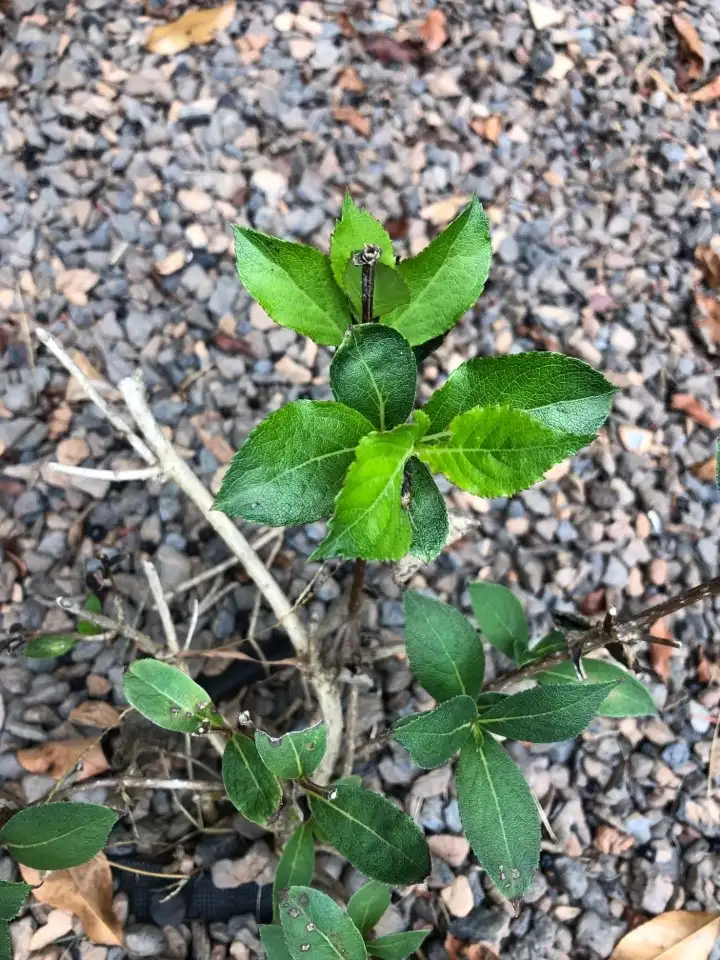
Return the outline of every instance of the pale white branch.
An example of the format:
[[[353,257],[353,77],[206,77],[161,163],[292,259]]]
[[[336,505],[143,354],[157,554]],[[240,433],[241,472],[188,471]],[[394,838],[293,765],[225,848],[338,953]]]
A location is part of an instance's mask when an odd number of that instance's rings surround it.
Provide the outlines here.
[[[90,468],[62,464],[55,462],[49,462],[48,467],[55,472],[61,474],[115,482],[125,482],[154,479],[162,475],[162,471],[157,467],[132,468],[121,470]]]

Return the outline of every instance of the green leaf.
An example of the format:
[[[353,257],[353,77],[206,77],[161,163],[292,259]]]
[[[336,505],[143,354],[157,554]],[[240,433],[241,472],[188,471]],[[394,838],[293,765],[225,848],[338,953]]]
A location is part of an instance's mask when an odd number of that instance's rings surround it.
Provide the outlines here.
[[[542,637],[532,649],[528,651],[524,662],[530,662],[553,653],[562,652],[567,652],[567,641],[565,635],[559,629],[554,629]]]
[[[358,411],[383,432],[406,421],[412,410],[416,392],[417,368],[412,351],[403,337],[397,331],[375,324],[366,324],[349,328],[330,365],[330,384],[336,400]]]
[[[413,258],[398,263],[397,269],[409,287],[411,296],[410,302],[384,317],[382,322],[400,331],[413,346],[434,338],[452,327],[477,299],[483,290],[489,271],[491,259],[491,244],[488,220],[478,200],[474,198],[465,209],[428,247]]]
[[[154,659],[142,659],[131,664],[123,677],[123,691],[130,705],[145,717],[161,728],[177,732],[198,733],[206,731],[213,714],[211,701],[205,690],[178,668]]]
[[[404,466],[413,449],[418,432],[418,425],[401,425],[386,433],[372,433],[362,438],[357,448],[356,456],[347,473],[344,484],[336,500],[335,511],[329,523],[329,534],[312,555],[310,560],[320,560],[335,556],[386,561],[401,559],[408,551],[411,543],[410,522],[401,502]]]
[[[319,723],[311,727],[300,731],[294,731],[275,739],[258,730],[255,735],[255,742],[261,759],[268,769],[277,776],[286,779],[296,779],[312,775],[321,763],[327,749],[327,728],[325,723]]]
[[[362,787],[362,776],[357,774],[351,774],[347,776],[339,778],[334,782],[334,786],[345,785],[355,787]]]
[[[527,649],[529,641],[529,629],[520,603],[510,590],[499,584],[480,581],[470,585],[469,590],[473,611],[483,634],[490,644],[511,659],[520,660]]]
[[[308,956],[317,960],[364,960],[367,954],[363,938],[347,914],[327,895],[306,886],[293,886],[280,897],[280,913],[283,931],[289,951],[294,960],[304,960]]]
[[[476,701],[476,706],[479,714],[486,712],[492,707],[506,699],[508,695],[497,692],[489,691],[480,693]]]
[[[229,739],[223,755],[222,764],[223,779],[229,799],[234,805],[247,819],[264,826],[276,815],[282,800],[282,791],[276,776],[270,772],[263,762],[253,741],[244,735],[236,733]]]
[[[440,472],[463,489],[482,497],[507,496],[529,487],[542,478],[547,470],[592,441],[592,436],[575,436],[554,431],[523,411],[501,407],[473,408],[455,418],[446,433],[428,435],[416,448],[416,455],[435,472]]]
[[[429,928],[425,930],[402,932],[386,935],[366,942],[366,946],[370,956],[378,957],[382,960],[403,960],[418,950],[431,931]]]
[[[5,921],[13,919],[18,913],[28,895],[32,890],[31,886],[23,882],[12,882],[0,880],[0,920]]]
[[[56,802],[27,808],[15,814],[0,830],[0,846],[5,846],[10,854],[20,863],[38,870],[59,870],[77,866],[91,859],[102,849],[117,818],[114,811],[96,804]]]
[[[489,733],[481,738],[472,737],[461,751],[456,773],[457,796],[461,821],[467,838],[475,854],[492,881],[501,893],[510,900],[519,899],[530,886],[539,863],[541,835],[539,817],[534,799],[522,773],[506,752]]]
[[[653,715],[657,713],[657,708],[646,686],[620,666],[596,659],[583,658],[581,662],[587,677],[585,684],[622,681],[614,687],[596,711],[597,715],[614,718]],[[534,678],[542,685],[551,684],[580,684],[570,660],[556,665]]]
[[[278,526],[311,522],[330,515],[360,439],[372,431],[372,424],[356,411],[340,403],[300,400],[284,405],[254,429],[231,461],[213,507],[231,516],[241,516],[248,520]]]
[[[75,638],[68,635],[57,634],[55,635],[45,635],[32,638],[25,646],[23,650],[23,655],[29,658],[39,659],[52,658],[61,656],[73,649],[79,641]]]
[[[442,431],[459,415],[475,407],[505,406],[526,411],[549,428],[569,434],[584,435],[594,434],[608,415],[616,389],[597,371],[581,360],[550,352],[530,352],[512,355],[475,358],[462,364],[453,371],[444,386],[435,392],[424,409],[430,418],[433,431]]]
[[[373,318],[380,318],[410,301],[410,290],[398,271],[379,262],[375,268],[374,275],[372,313]],[[349,262],[345,271],[343,287],[349,298],[357,318],[362,318],[362,267]]]
[[[12,960],[12,941],[9,928],[9,924],[5,921],[0,921],[0,960]]]
[[[309,885],[312,881],[315,862],[315,855],[312,823],[306,821],[297,828],[286,844],[278,864],[273,886],[273,911],[275,920],[279,921],[278,897],[281,891],[295,885]]]
[[[460,695],[442,703],[433,710],[404,718],[398,727],[397,723],[393,728],[395,738],[408,750],[412,759],[417,766],[427,769],[444,765],[462,746],[470,734],[472,721],[477,717],[477,708],[473,698],[466,695]]]
[[[275,322],[292,329],[322,345],[339,345],[350,320],[349,307],[345,296],[333,277],[328,258],[319,251],[309,246],[284,241],[247,228],[234,226],[236,265],[241,281],[252,296]]]
[[[262,925],[259,927],[260,937],[266,956],[266,960],[291,960],[291,955],[287,946],[283,930],[280,925]]]
[[[475,698],[481,689],[484,676],[485,661],[483,648],[476,631],[465,617],[453,607],[414,591],[407,591],[404,600],[406,622],[405,637],[408,658],[412,672],[419,682],[436,700],[443,701],[464,694]]]
[[[390,887],[377,881],[371,880],[358,889],[352,896],[348,903],[347,910],[348,915],[362,935],[366,936],[377,924],[390,905],[391,899]]]
[[[389,800],[368,790],[341,785],[336,787],[326,796],[309,792],[310,809],[317,823],[329,842],[357,869],[370,878],[392,885],[401,885],[420,882],[430,873],[430,859],[428,847],[422,832],[415,822],[401,811]]]
[[[82,619],[77,621],[77,632],[84,636],[92,636],[102,632],[100,627],[87,620]],[[102,602],[98,596],[94,594],[89,594],[86,599],[83,605],[84,609],[90,612],[100,614],[102,613]]]
[[[574,738],[585,729],[617,682],[617,680],[607,683],[571,685],[562,683],[538,687],[509,696],[479,717],[479,724],[494,734],[535,743],[550,743]]]
[[[346,270],[353,254],[359,252],[369,243],[382,249],[379,263],[394,269],[395,261],[391,238],[380,222],[367,211],[357,207],[351,195],[346,193],[343,202],[341,218],[336,224],[330,240],[330,261],[334,278],[340,287],[344,286]]]
[[[427,467],[416,458],[411,457],[405,467],[405,479],[409,486],[405,502],[412,533],[410,553],[426,563],[433,562],[445,546],[449,535],[449,523],[447,510],[444,498]]]

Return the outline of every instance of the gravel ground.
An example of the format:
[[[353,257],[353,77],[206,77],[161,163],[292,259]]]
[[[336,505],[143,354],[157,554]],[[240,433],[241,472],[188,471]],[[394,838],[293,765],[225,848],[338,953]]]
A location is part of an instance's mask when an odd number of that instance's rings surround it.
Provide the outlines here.
[[[693,107],[660,89],[652,71],[674,90],[678,55],[672,4],[638,0],[556,1],[531,15],[525,0],[443,3],[450,38],[436,53],[412,45],[428,10],[419,0],[381,0],[376,4],[246,2],[219,41],[166,58],[146,52],[145,40],[156,4],[14,0],[0,51],[0,317],[0,603],[5,627],[58,629],[71,625],[52,600],[83,593],[86,563],[105,549],[120,558],[113,585],[129,619],[138,618],[145,585],[139,558],[152,557],[168,590],[226,557],[226,550],[175,487],[156,481],[118,485],[51,474],[48,461],[119,468],[138,463],[46,352],[30,353],[22,307],[113,384],[140,365],[151,389],[153,412],[205,482],[216,489],[226,462],[259,418],[296,397],[328,398],[329,352],[272,323],[239,286],[232,263],[230,222],[326,246],[346,186],[390,227],[402,254],[419,251],[473,191],[482,199],[494,225],[495,260],[485,294],[423,369],[423,397],[469,355],[559,348],[592,363],[621,387],[608,425],[591,447],[530,492],[491,503],[448,489],[449,505],[473,517],[478,528],[413,580],[468,610],[467,583],[482,576],[512,585],[539,630],[555,609],[598,613],[608,602],[630,610],[719,573],[720,495],[692,469],[710,458],[720,418],[717,346],[696,326],[694,249],[720,234],[720,100]],[[509,960],[607,957],[630,924],[672,908],[719,910],[720,807],[706,791],[707,764],[720,695],[713,663],[720,654],[720,603],[678,616],[672,630],[686,645],[670,662],[667,683],[650,669],[645,673],[663,719],[596,722],[578,742],[514,750],[552,822],[558,843],[546,841],[541,870],[517,917],[490,890],[460,841],[438,856],[427,891],[397,901],[384,922],[388,931],[433,922],[437,933],[426,944],[429,960],[462,955],[466,941],[486,944]],[[0,737],[0,775],[34,800],[50,787],[48,776],[22,768],[18,749],[94,732],[70,720],[71,709],[92,696],[121,706],[122,643],[102,650],[85,642],[59,664],[0,655],[5,721]],[[170,793],[134,791],[134,828],[121,831],[144,857],[177,844],[227,886],[260,840],[241,823],[231,837],[198,840]],[[161,928],[128,918],[129,955],[247,960],[259,947],[253,918]],[[358,765],[367,782],[402,797],[430,834],[455,835],[461,831],[448,769],[421,775],[402,750],[387,749]],[[417,705],[417,692],[402,661],[384,660],[364,671],[359,730],[361,737]],[[215,646],[245,631],[255,598],[252,587],[233,569],[217,580],[229,586],[199,623],[198,645]],[[371,641],[403,632],[400,594],[387,570],[374,566],[366,628]],[[295,598],[317,568],[304,562],[325,526],[287,530],[274,571]],[[302,689],[291,670],[241,699],[269,725],[303,708]],[[708,76],[720,66],[720,3],[696,0],[683,6],[704,41]],[[67,935],[35,956],[119,960],[125,953]],[[320,619],[348,581],[344,565],[322,580],[307,610]],[[48,908],[34,908],[13,925],[17,959],[30,956],[30,939]],[[328,856],[323,867],[352,891],[359,877]],[[206,802],[206,823],[227,824],[227,808]],[[158,753],[133,760],[137,771],[158,770]],[[179,623],[188,618],[187,594],[172,607]],[[84,796],[125,802],[102,787]],[[145,628],[162,636],[152,615]]]

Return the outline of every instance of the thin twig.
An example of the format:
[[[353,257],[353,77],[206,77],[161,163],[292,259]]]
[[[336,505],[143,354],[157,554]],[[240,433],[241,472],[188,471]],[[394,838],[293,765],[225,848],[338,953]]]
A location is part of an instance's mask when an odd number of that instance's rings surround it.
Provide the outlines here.
[[[87,610],[78,603],[66,597],[58,597],[55,602],[64,611],[88,621],[106,631],[111,631],[121,634],[134,642],[145,652],[154,657],[162,658],[164,649],[149,636],[126,623],[121,623],[104,615]],[[85,640],[96,640],[99,636],[86,636]]]
[[[190,647],[192,641],[197,627],[199,616],[199,604],[197,599],[193,599],[191,607],[191,617],[183,647],[183,651],[187,651]]]
[[[354,767],[358,716],[359,689],[356,684],[350,683],[348,693],[348,702],[346,716],[345,745],[345,752],[342,765],[342,776],[346,777],[351,775]]]
[[[256,636],[257,625],[262,599],[262,594],[257,590],[254,601],[246,637],[246,642],[253,648],[257,655],[259,660],[263,663],[267,677],[270,673],[270,667],[262,649],[257,641]],[[281,531],[266,560],[267,567],[271,569],[283,542],[284,530]]]
[[[288,658],[268,661],[258,659],[240,651],[219,648],[207,650],[189,649],[181,650],[177,656],[179,659],[201,657],[199,658],[238,660],[249,662],[265,666],[266,664],[271,667],[290,666],[300,669],[302,666],[301,662],[296,658]]]
[[[108,480],[114,482],[126,482],[153,479],[161,476],[162,471],[157,467],[132,468],[121,470],[90,468],[62,464],[55,462],[50,462],[47,467],[57,473],[100,480]]]
[[[351,618],[356,618],[360,612],[363,600],[363,592],[366,568],[366,561],[363,559],[356,559],[354,573],[348,607],[348,613]]]
[[[143,559],[142,564],[155,604],[161,620],[168,647],[172,653],[176,655],[180,652],[180,648],[175,627],[163,590],[157,570],[149,560]]]

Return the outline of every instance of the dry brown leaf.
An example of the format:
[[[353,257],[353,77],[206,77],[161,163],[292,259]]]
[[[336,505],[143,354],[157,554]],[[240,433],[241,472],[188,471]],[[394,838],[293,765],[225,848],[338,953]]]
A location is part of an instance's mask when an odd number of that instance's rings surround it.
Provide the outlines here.
[[[22,767],[30,773],[45,774],[57,780],[70,771],[80,761],[81,765],[76,778],[78,782],[108,771],[109,765],[100,745],[95,738],[78,738],[62,741],[51,741],[38,746],[17,751],[17,759]]]
[[[716,288],[720,287],[720,254],[710,246],[697,246],[695,250],[695,257],[704,271],[706,283],[711,287]]]
[[[337,78],[337,84],[340,89],[358,93],[364,92],[366,88],[365,84],[354,67],[345,67]]]
[[[334,118],[338,121],[347,123],[361,135],[367,137],[370,135],[371,129],[370,118],[363,116],[356,108],[349,106],[341,106],[334,109]]]
[[[707,960],[720,931],[720,914],[716,913],[681,911],[672,911],[656,917],[627,934],[618,944],[609,960]]]
[[[229,27],[234,19],[236,7],[234,0],[219,7],[189,11],[171,23],[152,28],[145,47],[151,52],[166,56],[170,56],[182,51],[193,45],[210,43],[217,33]]]
[[[457,868],[461,866],[465,861],[468,855],[470,847],[468,842],[464,837],[447,834],[439,834],[428,837],[428,843],[431,853],[452,867]]]
[[[683,87],[696,80],[702,75],[704,66],[703,46],[697,31],[691,22],[675,13],[672,18],[673,25],[679,36],[682,61],[676,72],[679,85]]]
[[[24,880],[35,887],[33,894],[37,901],[72,913],[79,918],[88,937],[96,943],[123,946],[124,942],[121,925],[112,909],[112,878],[110,866],[103,853],[99,853],[91,861],[74,868],[53,872],[43,881],[40,872],[24,866],[19,867]]]
[[[87,294],[98,282],[100,278],[99,274],[85,268],[62,270],[57,273],[55,279],[55,284],[57,292],[63,295],[72,305],[85,306],[88,302]]]
[[[716,456],[710,456],[707,460],[694,464],[690,469],[693,475],[700,480],[706,482],[713,482],[716,480],[717,468]]]
[[[422,48],[408,41],[400,41],[381,33],[361,35],[359,39],[368,55],[383,63],[409,63],[418,60],[423,54]]]
[[[420,27],[419,31],[424,41],[426,53],[435,53],[441,48],[448,39],[447,24],[446,18],[444,13],[437,9],[433,9],[429,13]]]
[[[700,315],[695,321],[698,328],[706,332],[711,344],[716,344],[720,346],[720,298],[716,296],[708,296],[696,291],[695,294],[695,302]]]
[[[120,727],[120,714],[111,704],[101,700],[88,700],[72,709],[70,719],[75,723],[100,729]]]
[[[32,935],[29,946],[30,951],[34,953],[41,950],[65,936],[72,931],[73,922],[70,914],[62,910],[53,910],[49,914],[44,925],[40,926]]]
[[[624,853],[633,847],[635,843],[634,838],[630,835],[626,834],[607,824],[602,824],[596,831],[593,843],[596,849],[602,853],[606,854],[617,855]]]
[[[690,100],[696,103],[704,103],[720,97],[720,73],[711,82],[689,94]]]
[[[649,659],[652,667],[656,674],[665,682],[669,679],[670,671],[670,659],[674,648],[658,644],[651,643],[649,650]],[[670,640],[672,637],[666,618],[661,618],[650,627],[649,632],[650,636],[660,639]]]
[[[688,393],[678,393],[673,396],[671,403],[672,409],[681,411],[685,413],[698,424],[709,429],[713,430],[720,427],[720,416],[717,416],[701,404],[699,400],[692,394]]]

